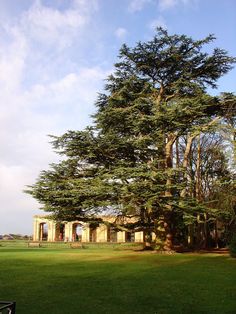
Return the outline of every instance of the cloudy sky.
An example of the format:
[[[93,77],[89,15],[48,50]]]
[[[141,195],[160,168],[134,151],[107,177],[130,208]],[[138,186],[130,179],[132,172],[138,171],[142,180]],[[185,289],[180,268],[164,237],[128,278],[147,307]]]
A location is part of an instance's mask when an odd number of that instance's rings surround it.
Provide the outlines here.
[[[213,45],[226,49],[232,55],[236,56],[236,0],[74,0],[0,0],[0,151],[0,234],[9,233],[32,234],[32,216],[41,212],[38,203],[22,191],[27,184],[33,184],[40,171],[47,168],[49,164],[59,159],[52,151],[49,142],[48,134],[60,135],[69,129],[82,129],[91,122],[90,115],[95,111],[94,104],[97,93],[102,90],[104,80],[112,70],[113,65],[117,60],[118,51],[123,42],[131,46],[140,40],[144,41],[153,37],[155,26],[162,26],[172,33],[185,34],[199,40],[212,32],[217,38]],[[236,70],[233,70],[218,82],[219,87],[217,93],[224,91],[236,91],[235,82]]]

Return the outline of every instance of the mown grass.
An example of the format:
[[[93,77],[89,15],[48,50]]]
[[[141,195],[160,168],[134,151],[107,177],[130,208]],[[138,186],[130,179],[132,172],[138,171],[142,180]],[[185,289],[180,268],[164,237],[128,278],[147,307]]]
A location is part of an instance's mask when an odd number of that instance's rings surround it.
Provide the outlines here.
[[[0,300],[17,300],[17,314],[66,313],[157,313],[236,313],[236,259],[220,255],[179,254],[168,256],[145,252],[135,252],[131,250],[115,250],[111,248],[98,249],[94,248],[85,249],[45,248],[27,248],[23,246],[0,247]]]

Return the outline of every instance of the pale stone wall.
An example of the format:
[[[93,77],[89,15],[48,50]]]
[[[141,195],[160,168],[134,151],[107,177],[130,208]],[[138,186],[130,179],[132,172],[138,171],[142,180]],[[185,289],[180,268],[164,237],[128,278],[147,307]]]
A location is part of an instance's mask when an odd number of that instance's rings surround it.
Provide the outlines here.
[[[66,224],[65,222],[65,233],[64,240],[68,242],[68,241],[72,241],[72,224],[71,222],[67,222]]]
[[[54,231],[55,227],[53,221],[48,221],[48,241],[54,241]]]
[[[125,242],[126,240],[125,235],[125,231],[120,231],[118,232],[117,233],[117,242]]]
[[[135,242],[143,242],[144,240],[144,236],[142,231],[138,232],[135,232]]]
[[[90,235],[89,224],[84,224],[84,226],[82,232],[82,242],[89,242],[90,240]]]
[[[106,225],[102,224],[100,224],[96,231],[97,233],[97,242],[107,242],[107,235],[108,229]]]

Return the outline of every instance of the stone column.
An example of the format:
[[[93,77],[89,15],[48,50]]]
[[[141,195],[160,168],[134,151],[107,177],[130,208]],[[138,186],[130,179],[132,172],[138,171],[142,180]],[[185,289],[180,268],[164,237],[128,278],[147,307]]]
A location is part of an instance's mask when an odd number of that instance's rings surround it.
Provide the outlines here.
[[[96,231],[97,231],[97,241],[95,242],[107,242],[107,235],[108,229],[106,225],[104,224],[100,224]]]
[[[33,241],[39,241],[39,223],[36,217],[35,219],[34,217],[33,235]]]
[[[51,242],[51,221],[50,220],[46,220],[48,221],[46,222],[48,226],[48,230],[47,241],[50,242]]]
[[[89,235],[90,233],[89,230],[90,232],[89,228],[89,224],[83,224],[82,237],[82,242],[89,242]]]
[[[54,229],[54,225],[53,221],[49,220],[47,221],[48,227],[48,237],[47,241],[49,242],[53,242],[54,240],[54,235],[53,233]]]
[[[71,242],[72,242],[73,238],[73,222],[68,222],[68,233],[69,231],[68,236],[68,241]]]
[[[117,242],[125,242],[125,231],[120,231],[118,232],[117,233]]]
[[[41,222],[39,225],[39,240],[42,241],[43,239],[43,225]]]
[[[141,231],[139,232],[135,232],[134,239],[135,242],[143,242],[144,241],[143,236],[143,232]]]
[[[56,225],[55,221],[52,221],[51,224],[51,238],[52,240],[50,241],[55,242],[56,240]]]
[[[70,223],[66,222],[64,224],[65,228],[64,233],[64,241],[67,242],[69,241],[70,235]]]

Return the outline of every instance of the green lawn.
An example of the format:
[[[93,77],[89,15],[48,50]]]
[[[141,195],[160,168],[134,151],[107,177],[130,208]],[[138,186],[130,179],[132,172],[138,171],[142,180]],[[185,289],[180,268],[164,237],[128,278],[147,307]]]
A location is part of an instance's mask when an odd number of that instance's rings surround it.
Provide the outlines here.
[[[236,260],[227,256],[217,255],[178,254],[169,256],[146,252],[136,252],[129,250],[117,250],[106,248],[73,249],[65,248],[28,248],[24,246],[0,247],[0,300],[17,300],[17,314],[63,313],[67,314],[76,313],[156,313],[160,314],[169,313],[236,313]]]

